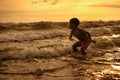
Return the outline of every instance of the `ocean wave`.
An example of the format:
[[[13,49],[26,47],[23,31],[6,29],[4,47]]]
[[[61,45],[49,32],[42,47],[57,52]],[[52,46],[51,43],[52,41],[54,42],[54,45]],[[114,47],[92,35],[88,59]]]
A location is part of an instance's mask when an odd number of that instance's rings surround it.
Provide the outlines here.
[[[68,32],[61,30],[54,30],[40,31],[36,31],[32,30],[34,31],[17,31],[2,33],[0,35],[0,42],[20,42],[27,41],[38,40],[49,39],[52,38],[50,39],[57,37],[63,37],[68,35]]]
[[[62,55],[66,55],[70,53],[71,49],[67,47],[62,47],[58,46],[60,47],[54,47],[56,48],[51,47],[43,48],[39,49],[35,47],[28,47],[30,48],[26,47],[24,49],[20,50],[18,49],[9,51],[5,53],[0,53],[1,54],[0,57],[1,60],[18,59],[22,59],[31,58],[44,58],[57,57]]]
[[[40,40],[36,41],[23,43],[8,43],[4,44],[6,43],[0,44],[3,46],[1,47],[0,48],[0,59],[4,60],[6,59],[10,60],[8,59],[18,59],[35,58],[46,58],[59,57],[63,55],[71,55],[73,53],[72,50],[72,44],[73,44],[77,41],[73,41],[71,42],[65,38],[61,40],[61,38],[57,39],[53,39],[38,41]],[[92,53],[94,57],[96,55],[101,56],[105,54],[105,52],[103,51],[111,50],[111,52],[113,52],[112,50],[115,48],[120,46],[119,43],[120,43],[119,40],[120,38],[119,37],[117,38],[106,39],[96,38],[97,39],[96,44],[92,44],[92,42],[89,47],[86,51],[90,54]]]
[[[101,27],[99,28],[90,28],[89,31],[90,32],[92,36],[97,36],[95,37],[99,36],[112,35],[113,33],[113,31],[109,28],[105,27]]]
[[[14,30],[2,32],[0,35],[0,59],[18,59],[35,58],[33,57],[42,58],[55,57],[63,55],[71,54],[72,48],[71,48],[73,43],[74,44],[77,40],[70,42],[68,39],[70,31],[65,29],[54,29],[50,30],[36,30],[20,31],[16,31]],[[102,51],[111,49],[111,50],[116,47],[120,47],[120,38],[119,34],[114,33],[110,27],[101,27],[99,28],[91,28],[88,30],[91,34],[94,41],[95,39],[96,43],[97,44],[90,44],[89,48],[87,49],[88,51],[88,53],[93,53],[97,55],[99,54],[101,55],[103,54]]]

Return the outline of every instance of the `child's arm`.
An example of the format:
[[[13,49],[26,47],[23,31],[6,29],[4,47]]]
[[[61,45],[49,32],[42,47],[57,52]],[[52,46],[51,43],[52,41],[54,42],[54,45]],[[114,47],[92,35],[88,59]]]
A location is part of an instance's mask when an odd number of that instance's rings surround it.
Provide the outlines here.
[[[72,30],[69,37],[69,40],[75,40],[73,39],[72,38]]]
[[[92,40],[91,41],[92,43],[96,43],[96,41]]]

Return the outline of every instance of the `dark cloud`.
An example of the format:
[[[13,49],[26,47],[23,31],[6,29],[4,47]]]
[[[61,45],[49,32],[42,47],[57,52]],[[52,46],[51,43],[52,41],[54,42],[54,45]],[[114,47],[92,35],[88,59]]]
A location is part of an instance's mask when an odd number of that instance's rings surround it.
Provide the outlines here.
[[[48,0],[43,0],[43,2],[48,2]]]
[[[55,0],[51,3],[53,4],[57,4],[59,1],[60,0]]]
[[[40,2],[36,1],[33,1],[32,4],[38,4]]]
[[[58,3],[60,1],[58,0],[51,0],[53,1],[47,0],[35,0],[37,1],[33,1],[32,4],[36,4],[43,3],[47,3],[48,2],[53,5]]]
[[[99,5],[92,5],[89,7],[105,7],[116,8],[120,8],[120,5],[116,5],[112,4],[114,5],[110,4],[101,4]]]

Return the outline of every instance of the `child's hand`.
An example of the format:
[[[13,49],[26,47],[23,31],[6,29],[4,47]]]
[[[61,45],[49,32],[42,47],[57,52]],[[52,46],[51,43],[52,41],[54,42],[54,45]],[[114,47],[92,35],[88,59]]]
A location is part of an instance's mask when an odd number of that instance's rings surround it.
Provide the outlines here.
[[[74,41],[74,39],[69,39],[70,41]]]
[[[93,40],[91,42],[95,44],[97,42]]]

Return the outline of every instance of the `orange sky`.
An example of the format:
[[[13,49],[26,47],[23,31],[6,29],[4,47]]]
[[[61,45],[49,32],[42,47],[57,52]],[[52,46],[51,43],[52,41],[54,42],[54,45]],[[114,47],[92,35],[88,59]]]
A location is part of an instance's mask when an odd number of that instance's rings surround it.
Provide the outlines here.
[[[29,22],[46,21],[69,21],[70,18],[75,17],[79,18],[81,20],[120,20],[120,0],[0,0],[0,22]]]

